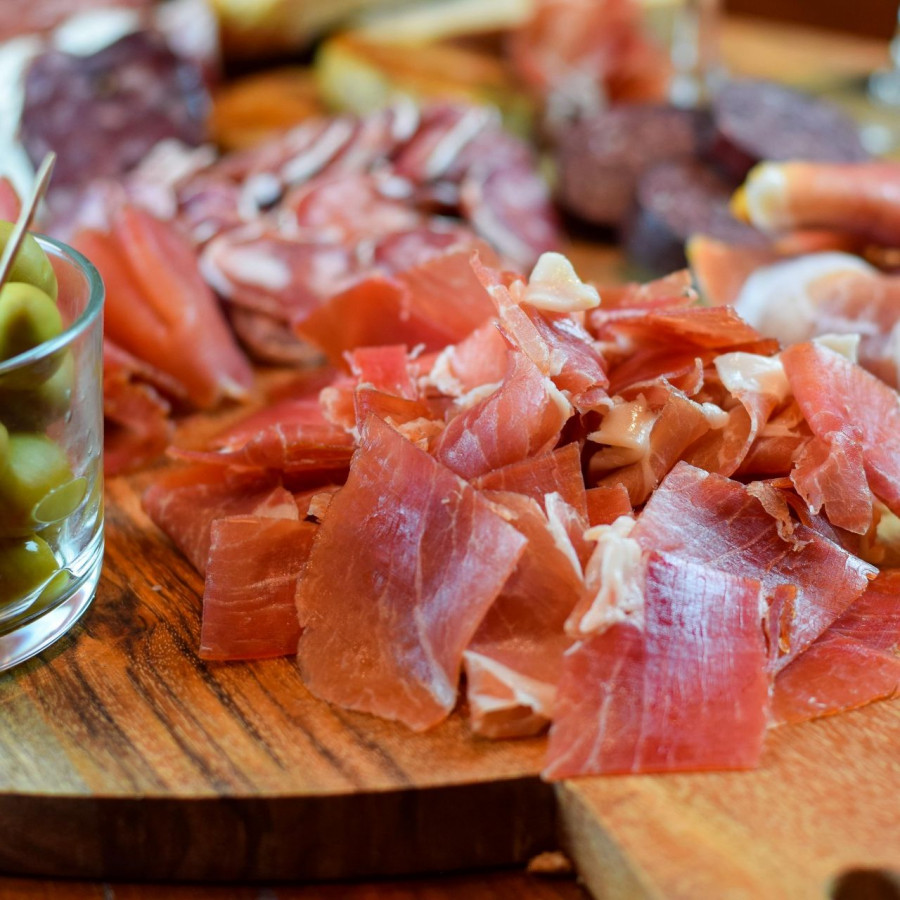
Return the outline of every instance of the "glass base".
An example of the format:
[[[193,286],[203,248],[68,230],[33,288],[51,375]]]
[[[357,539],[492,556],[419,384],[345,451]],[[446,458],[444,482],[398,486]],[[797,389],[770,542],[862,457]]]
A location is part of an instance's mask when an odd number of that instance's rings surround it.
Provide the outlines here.
[[[0,634],[0,671],[5,671],[40,653],[65,635],[89,607],[94,598],[101,571],[103,558],[102,533],[90,560],[75,585],[62,601],[37,614],[29,616],[21,625],[12,627]]]

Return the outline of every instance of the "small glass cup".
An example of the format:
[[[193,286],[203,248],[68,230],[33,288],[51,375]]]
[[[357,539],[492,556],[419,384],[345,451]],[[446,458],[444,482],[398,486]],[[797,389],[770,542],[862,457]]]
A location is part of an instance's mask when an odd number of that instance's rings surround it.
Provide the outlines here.
[[[64,323],[64,332],[27,352],[0,363],[0,519],[0,670],[5,670],[41,652],[66,633],[91,604],[99,579],[103,556],[102,401],[102,312],[105,288],[95,267],[77,251],[49,237],[34,235],[52,263],[59,285],[57,304]],[[18,466],[15,481],[10,476],[13,458]]]

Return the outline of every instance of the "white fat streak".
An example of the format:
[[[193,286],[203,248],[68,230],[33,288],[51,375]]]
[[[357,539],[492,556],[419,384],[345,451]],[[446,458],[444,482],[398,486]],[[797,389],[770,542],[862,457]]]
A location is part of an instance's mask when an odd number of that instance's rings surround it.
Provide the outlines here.
[[[195,58],[211,63],[216,62],[220,57],[219,34],[219,24],[212,3],[207,0],[169,0],[154,7],[154,14],[157,27],[165,34],[167,42],[174,52],[180,56],[188,59]]]
[[[766,336],[773,337],[785,344],[798,343],[809,339],[814,332],[816,311],[811,288],[819,279],[845,272],[858,272],[872,274],[878,271],[859,257],[839,252],[827,252],[807,255],[758,269],[745,282],[734,306],[742,317]]]
[[[571,540],[566,524],[567,520],[571,521],[577,514],[558,492],[553,492],[544,495],[544,504],[548,525],[548,529],[558,550],[566,557],[579,579],[583,581],[584,575],[581,564]]]
[[[714,361],[715,367],[724,387],[734,395],[742,392],[762,394],[776,398],[780,404],[790,395],[790,387],[779,356],[767,357],[756,354],[737,351],[720,355]]]
[[[223,240],[219,238],[214,238],[205,245],[199,256],[198,263],[199,270],[204,280],[219,296],[229,299],[234,295],[234,286],[223,271],[218,261],[218,257],[222,251],[217,245]]]
[[[398,142],[406,141],[413,136],[420,124],[420,116],[419,107],[411,98],[401,95],[391,108],[391,112],[393,116],[391,124],[391,137]]]
[[[452,397],[459,397],[465,392],[462,383],[453,373],[452,368],[456,350],[455,345],[450,345],[438,354],[428,375],[424,380],[426,385],[431,384],[442,394]]]
[[[728,413],[716,404],[711,402],[704,402],[698,405],[702,414],[706,419],[711,429],[716,430],[725,427],[729,420]]]
[[[777,231],[791,226],[785,202],[787,194],[787,176],[782,163],[763,163],[758,165],[749,173],[744,186],[744,196],[748,217],[755,226],[766,231]]]
[[[550,378],[545,376],[544,381],[545,388],[551,400],[554,402],[563,418],[566,420],[574,413],[574,408],[565,395],[553,382]]]
[[[495,116],[494,111],[487,107],[472,107],[460,119],[436,144],[426,162],[424,174],[427,181],[439,178],[451,165],[463,147],[479,133]]]
[[[813,342],[837,353],[854,363],[858,363],[858,354],[861,335],[857,333],[843,333],[837,334],[830,333],[817,336]]]
[[[354,126],[348,119],[335,119],[313,143],[283,165],[280,172],[281,179],[287,184],[296,184],[304,182],[319,171],[352,136]]]
[[[598,589],[590,606],[578,621],[566,622],[566,630],[583,636],[602,632],[614,624],[627,621],[643,628],[644,593],[642,587],[642,549],[638,542],[630,536],[636,522],[631,516],[621,516],[610,525],[595,526],[584,533],[586,538],[598,542],[587,565],[586,582],[598,585]]]
[[[525,302],[538,309],[556,312],[572,312],[592,309],[600,305],[600,298],[596,289],[580,279],[568,258],[558,252],[545,252],[540,256],[531,273],[524,297]]]
[[[479,403],[491,395],[501,386],[502,382],[494,382],[477,386],[468,392],[460,395],[454,402],[454,407],[459,411],[465,410]]]
[[[255,218],[261,209],[276,202],[282,193],[282,185],[277,176],[269,172],[258,172],[248,177],[241,187],[238,202],[238,211],[242,218],[249,220]]]
[[[647,408],[646,401],[642,397],[632,401],[624,401],[612,407],[602,420],[600,428],[588,435],[588,439],[596,443],[646,452],[652,430],[657,420],[658,416]]]
[[[291,283],[291,268],[283,261],[267,254],[257,247],[247,247],[232,247],[226,258],[228,276],[232,281],[273,291],[285,290]]]
[[[505,665],[490,657],[473,650],[465,650],[463,656],[468,670],[479,668],[491,675],[511,690],[512,698],[480,695],[468,697],[484,715],[520,706],[531,709],[536,713],[549,718],[556,698],[556,686],[527,676]]]
[[[127,35],[138,31],[142,24],[140,15],[136,10],[105,7],[74,14],[69,17],[52,32],[51,40],[54,47],[62,52],[79,56],[90,56],[102,50]]]

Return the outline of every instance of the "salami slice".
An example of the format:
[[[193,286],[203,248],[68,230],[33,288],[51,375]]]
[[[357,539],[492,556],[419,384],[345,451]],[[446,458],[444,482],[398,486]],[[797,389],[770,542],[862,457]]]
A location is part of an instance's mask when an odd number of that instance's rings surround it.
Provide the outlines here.
[[[732,244],[762,247],[766,242],[761,233],[751,226],[737,220],[728,207],[734,184],[700,163],[692,161],[664,162],[644,174],[638,183],[636,208],[625,230],[624,245],[631,261],[652,274],[661,275],[684,267],[687,263],[684,247],[687,240],[695,234],[704,234]]]
[[[700,133],[707,118],[698,112],[651,104],[636,104],[612,107],[577,123],[563,133],[558,148],[559,181],[558,197],[564,209],[592,224],[617,228],[624,223],[633,203],[638,180],[646,170],[663,161],[694,157],[699,149]]]
[[[772,82],[736,80],[725,84],[713,99],[714,135],[710,151],[713,159],[734,177],[742,179],[753,165],[762,160],[784,160],[795,159],[838,162],[864,161],[868,156],[860,141],[858,128],[852,119],[838,107],[825,101]]]

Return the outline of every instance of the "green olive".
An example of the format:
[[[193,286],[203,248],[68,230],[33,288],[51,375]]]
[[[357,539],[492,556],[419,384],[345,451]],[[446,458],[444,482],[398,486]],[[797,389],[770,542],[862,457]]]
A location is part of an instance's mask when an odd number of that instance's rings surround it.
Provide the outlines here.
[[[63,321],[54,301],[45,293],[32,285],[19,282],[8,282],[0,288],[0,362],[26,352],[59,335],[63,329]],[[20,389],[37,386],[47,380],[58,368],[62,357],[62,353],[53,353],[31,363],[19,366],[13,371],[0,375],[0,388]]]
[[[5,606],[24,599],[38,591],[44,592],[49,589],[55,596],[63,585],[58,583],[61,573],[59,564],[50,546],[40,536],[30,534],[19,538],[8,539],[0,541],[0,614]]]
[[[8,280],[29,283],[47,293],[55,302],[58,295],[58,285],[56,276],[49,258],[32,234],[26,234],[11,268]],[[0,221],[0,253],[5,247],[15,227],[15,223]]]
[[[59,445],[45,435],[29,433],[13,433],[8,436],[7,464],[0,474],[0,536],[23,535],[47,523],[42,504],[56,492],[75,480],[65,453]],[[61,506],[77,494],[78,490],[69,489],[58,502],[52,500],[49,507],[55,517]],[[85,491],[82,486],[76,504],[80,501]]]
[[[51,423],[63,417],[69,411],[74,381],[75,361],[72,352],[67,350],[59,355],[58,368],[47,380],[35,387],[28,386],[22,389],[7,386],[5,377],[0,376],[0,418],[8,428],[19,431],[36,431],[44,429]]]

